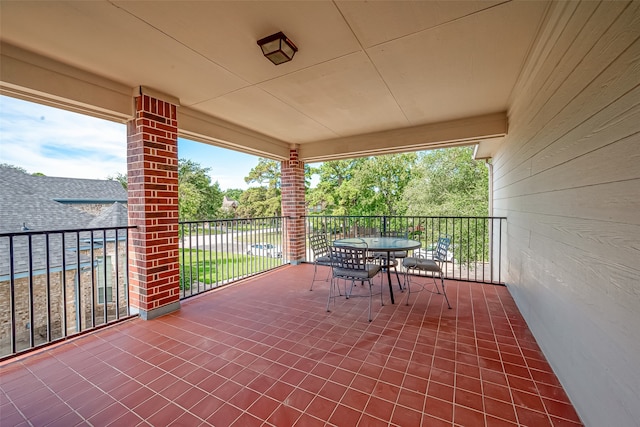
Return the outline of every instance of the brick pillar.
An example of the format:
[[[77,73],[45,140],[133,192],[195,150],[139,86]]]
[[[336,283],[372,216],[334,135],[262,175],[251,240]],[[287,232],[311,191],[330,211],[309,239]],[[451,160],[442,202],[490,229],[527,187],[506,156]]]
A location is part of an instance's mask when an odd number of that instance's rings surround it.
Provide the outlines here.
[[[129,224],[138,226],[131,231],[129,243],[130,259],[130,301],[132,308],[137,308],[142,319],[151,319],[175,310],[179,309],[178,200],[178,170],[176,105],[144,94],[135,97],[135,118],[128,122],[127,130],[128,198]]]
[[[285,218],[284,253],[285,259],[293,264],[297,264],[305,260],[305,187],[304,162],[298,160],[298,147],[290,149],[290,160],[281,162],[281,178],[282,214]]]

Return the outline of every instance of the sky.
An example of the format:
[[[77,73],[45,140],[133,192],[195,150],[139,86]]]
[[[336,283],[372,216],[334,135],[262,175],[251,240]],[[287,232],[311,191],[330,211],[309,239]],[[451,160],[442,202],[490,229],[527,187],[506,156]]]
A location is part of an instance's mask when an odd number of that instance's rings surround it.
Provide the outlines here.
[[[0,96],[0,163],[6,163],[24,168],[29,173],[39,172],[49,176],[96,179],[105,179],[118,173],[126,174],[126,125],[112,122],[8,97]],[[179,138],[178,143],[178,157],[191,160],[210,170],[212,182],[217,181],[223,190],[234,188],[247,189],[248,185],[244,181],[250,170],[258,164],[258,157]]]

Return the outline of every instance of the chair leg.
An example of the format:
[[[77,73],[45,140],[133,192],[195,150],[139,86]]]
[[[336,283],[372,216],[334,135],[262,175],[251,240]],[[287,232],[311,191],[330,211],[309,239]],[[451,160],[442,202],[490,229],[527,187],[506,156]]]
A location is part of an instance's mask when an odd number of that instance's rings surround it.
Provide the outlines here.
[[[314,272],[310,289],[308,290],[312,291],[313,290],[313,286],[316,278],[317,269],[317,265],[318,264],[314,263]]]
[[[451,309],[452,308],[449,302],[445,289],[444,280],[444,278],[441,273],[441,285],[443,293],[449,309]],[[437,289],[437,286],[436,287]]]
[[[399,274],[396,266],[394,266],[394,269],[396,277],[398,281],[399,288],[401,292],[404,292],[403,285],[402,287],[402,282],[400,280]]]
[[[341,297],[341,293],[339,291],[339,285],[334,278],[332,278],[330,283],[328,297],[326,311],[330,313],[330,303],[332,298],[334,298],[334,306],[335,304],[335,300],[336,296],[334,294],[334,287],[338,288],[338,293]]]
[[[368,280],[368,281],[370,293],[369,300],[369,312],[368,319],[370,323],[372,320],[372,286],[373,284],[371,279]]]
[[[317,264],[314,264],[314,272],[311,285],[309,290],[312,291],[313,289],[314,284],[316,280],[317,270]],[[325,278],[325,282],[328,282],[331,274],[331,270],[329,267],[327,277]],[[340,292],[339,285],[338,287],[338,291]],[[341,292],[340,295],[342,295]]]

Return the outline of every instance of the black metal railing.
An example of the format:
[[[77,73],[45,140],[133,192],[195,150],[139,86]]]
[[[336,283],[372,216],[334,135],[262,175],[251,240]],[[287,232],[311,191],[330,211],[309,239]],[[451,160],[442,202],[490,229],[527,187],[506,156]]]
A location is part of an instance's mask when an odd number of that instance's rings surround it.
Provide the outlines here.
[[[285,217],[266,217],[264,218],[251,218],[180,222],[179,229],[180,290],[181,298],[185,298],[280,266],[288,262],[283,250],[283,235],[285,228]]]
[[[0,360],[131,316],[129,308],[128,277],[128,251],[129,229],[134,227],[114,227],[48,231],[29,231],[9,233],[0,233]]]
[[[506,217],[437,217],[415,216],[308,216],[306,225],[307,237],[313,233],[324,233],[329,242],[342,238],[351,237],[374,236],[384,232],[397,232],[406,233],[407,237],[422,242],[422,247],[417,251],[423,256],[428,257],[432,256],[439,237],[444,236],[450,237],[451,243],[444,269],[445,278],[458,280],[499,284],[503,284],[502,259]],[[307,260],[313,261],[313,254],[307,245]]]

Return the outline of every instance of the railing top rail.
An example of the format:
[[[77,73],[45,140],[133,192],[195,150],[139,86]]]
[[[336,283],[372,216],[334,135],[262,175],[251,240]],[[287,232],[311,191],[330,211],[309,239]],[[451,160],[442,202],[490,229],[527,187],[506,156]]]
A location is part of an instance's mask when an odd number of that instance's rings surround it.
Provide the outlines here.
[[[195,220],[185,221],[183,220],[179,221],[179,224],[192,224],[209,223],[232,222],[246,221],[265,220],[282,219],[286,217],[282,216],[271,216],[269,217],[253,217],[237,218],[213,219]]]
[[[13,237],[20,236],[39,235],[56,234],[67,233],[86,232],[103,231],[107,231],[129,229],[134,229],[138,227],[134,225],[130,225],[128,226],[98,227],[94,228],[63,229],[47,230],[31,230],[12,232],[8,232],[0,233],[0,237]]]
[[[420,218],[457,219],[463,218],[476,219],[507,219],[507,217],[499,216],[431,216],[409,215],[305,215],[305,217],[310,218],[384,218]]]

